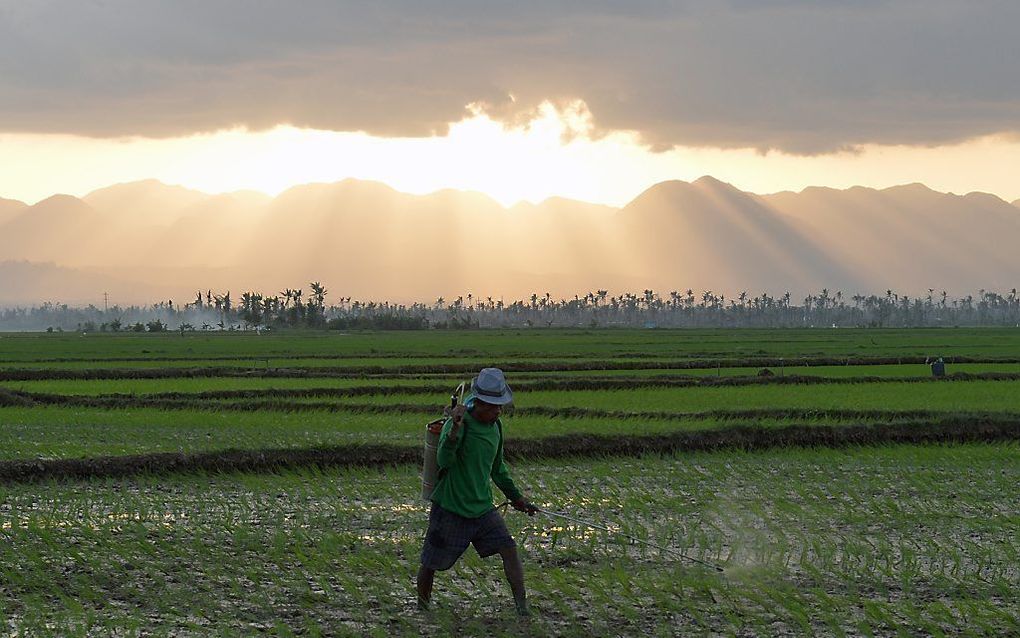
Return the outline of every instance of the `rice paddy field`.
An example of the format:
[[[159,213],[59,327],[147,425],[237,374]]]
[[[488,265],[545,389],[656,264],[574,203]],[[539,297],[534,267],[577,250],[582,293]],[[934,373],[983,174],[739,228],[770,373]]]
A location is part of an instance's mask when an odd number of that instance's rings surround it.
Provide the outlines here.
[[[32,636],[475,635],[999,636],[1020,632],[1020,329],[944,329],[923,330],[584,330],[162,334],[0,334],[0,634]],[[418,477],[424,423],[438,416],[456,384],[489,365],[502,367],[515,392],[515,405],[503,415],[507,454],[516,480],[539,507],[563,516],[504,514],[524,561],[533,617],[518,620],[498,559],[481,560],[470,550],[452,570],[438,574],[432,609],[421,613],[415,606],[414,577],[427,519]],[[934,379],[925,360],[942,356],[948,376]]]

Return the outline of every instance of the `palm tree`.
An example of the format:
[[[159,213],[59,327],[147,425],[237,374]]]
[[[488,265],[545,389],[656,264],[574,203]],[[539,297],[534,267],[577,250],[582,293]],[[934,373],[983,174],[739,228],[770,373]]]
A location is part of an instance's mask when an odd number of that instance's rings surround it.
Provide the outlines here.
[[[266,297],[262,299],[262,318],[264,323],[268,323],[272,316],[279,302],[278,297]]]
[[[316,305],[321,308],[324,308],[324,300],[328,291],[322,286],[322,284],[316,281],[309,284],[312,291],[312,297]]]

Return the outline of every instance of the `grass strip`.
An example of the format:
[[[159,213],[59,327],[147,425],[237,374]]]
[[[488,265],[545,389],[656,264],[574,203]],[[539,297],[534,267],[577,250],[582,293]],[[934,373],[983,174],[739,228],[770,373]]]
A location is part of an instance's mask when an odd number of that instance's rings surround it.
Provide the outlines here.
[[[571,458],[593,458],[731,450],[759,450],[795,447],[821,447],[832,448],[869,445],[1020,441],[1020,419],[988,416],[979,418],[954,416],[935,421],[841,425],[792,425],[776,427],[763,427],[753,424],[740,424],[718,429],[676,432],[653,435],[626,435],[570,434],[531,439],[511,439],[506,442],[506,457],[512,461]],[[165,474],[181,472],[263,472],[311,466],[382,467],[421,462],[421,447],[365,444],[303,448],[244,450],[233,449],[211,452],[159,453],[74,459],[0,460],[0,481],[9,483],[61,479],[112,478],[142,474]]]
[[[156,396],[108,395],[98,397],[33,393],[9,392],[0,390],[0,406],[29,407],[36,405],[115,409],[202,410],[248,412],[310,412],[439,415],[441,408],[434,404],[413,404],[305,402],[282,401],[274,398],[242,401],[215,401],[211,398],[193,399],[194,395],[171,393]],[[890,410],[827,408],[788,408],[720,409],[697,411],[633,410],[612,410],[571,406],[539,406],[512,409],[507,416],[585,419],[633,419],[663,421],[714,420],[860,420],[864,421],[937,419],[946,416],[946,411],[918,409]],[[997,418],[1012,413],[996,411],[968,411],[956,415],[968,418]]]
[[[551,378],[518,382],[513,385],[518,392],[628,390],[647,388],[731,387],[782,385],[844,385],[890,383],[934,383],[988,381],[1020,381],[1020,373],[992,372],[969,373],[957,372],[938,378],[927,376],[860,376],[830,377],[807,375],[785,375],[730,376],[716,377],[681,375],[646,377],[563,379]],[[420,395],[445,396],[451,389],[450,381],[442,384],[412,385],[403,384],[391,385],[380,383],[369,385],[341,387],[283,388],[263,388],[198,391],[194,392],[178,391],[143,393],[100,393],[94,396],[104,398],[136,397],[140,394],[153,399],[186,400],[212,400],[254,398],[306,398],[329,397],[343,398],[363,396]],[[6,390],[0,387],[0,393],[20,392],[25,396],[36,394],[30,391]],[[60,393],[37,393],[41,394],[64,394]]]
[[[644,388],[680,388],[706,386],[733,387],[767,385],[842,385],[872,383],[925,383],[983,381],[1020,381],[1020,373],[987,372],[977,373],[960,372],[937,378],[930,376],[905,376],[901,377],[873,376],[829,377],[806,375],[771,375],[715,377],[680,375],[629,378],[547,379],[519,382],[512,384],[516,392],[612,390],[628,390]],[[278,397],[334,397],[406,395],[429,394],[443,396],[451,391],[450,383],[413,386],[393,386],[380,384],[339,388],[318,388],[231,390],[209,391],[192,393],[176,392],[154,393],[150,396],[162,398],[181,398],[190,397],[207,399],[256,398],[269,396]]]
[[[462,375],[444,375],[402,374],[383,377],[312,377],[308,378],[238,377],[155,379],[112,379],[78,380],[57,379],[10,382],[4,385],[10,389],[61,394],[98,395],[114,393],[127,394],[149,394],[171,392],[187,393],[255,390],[321,390],[325,391],[369,385],[445,387],[444,394],[466,378]],[[531,382],[576,382],[610,380],[618,382],[648,382],[656,380],[679,381],[712,377],[749,377],[764,376],[760,368],[728,368],[682,371],[648,370],[549,372],[515,373],[510,383],[518,391]],[[931,379],[926,367],[917,365],[889,365],[885,366],[827,366],[803,368],[789,367],[779,370],[771,370],[772,376],[787,377],[803,376],[833,378],[877,377],[906,379],[915,378]],[[1019,372],[1017,364],[959,364],[952,367],[950,380],[965,378],[957,374],[1014,373]]]
[[[146,368],[142,369],[120,368],[59,369],[47,368],[11,368],[0,370],[0,382],[58,379],[149,379],[208,377],[328,377],[409,374],[456,374],[471,375],[477,373],[478,362],[394,365],[390,366],[328,366],[309,368],[284,368],[220,366]],[[566,361],[562,360],[532,361],[506,361],[500,365],[507,373],[530,372],[625,370],[698,370],[741,367],[760,368],[838,366],[924,365],[928,359],[922,356],[832,357],[826,356],[794,357],[709,358],[705,359],[599,360]],[[947,364],[1020,364],[1018,357],[989,357],[960,355],[944,357]]]

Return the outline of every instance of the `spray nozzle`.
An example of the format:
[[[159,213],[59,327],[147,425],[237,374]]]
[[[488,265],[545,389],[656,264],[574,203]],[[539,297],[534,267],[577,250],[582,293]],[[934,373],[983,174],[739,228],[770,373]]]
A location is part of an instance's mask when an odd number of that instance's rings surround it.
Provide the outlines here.
[[[457,387],[454,392],[451,396],[451,402],[450,407],[452,408],[457,406],[459,402],[463,402],[463,397],[464,395],[466,382],[461,382]]]

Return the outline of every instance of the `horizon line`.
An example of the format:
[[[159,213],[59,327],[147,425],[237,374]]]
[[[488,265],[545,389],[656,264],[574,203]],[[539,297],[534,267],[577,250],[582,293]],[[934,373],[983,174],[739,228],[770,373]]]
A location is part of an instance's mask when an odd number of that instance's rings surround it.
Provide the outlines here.
[[[167,183],[157,178],[147,178],[115,183],[93,189],[82,195],[63,192],[56,192],[33,202],[12,198],[7,198],[0,194],[0,200],[22,204],[28,208],[57,197],[69,197],[82,201],[98,192],[119,187],[148,183],[152,182],[168,188],[179,188],[209,197],[254,194],[273,200],[294,189],[311,186],[332,186],[350,182],[379,185],[399,194],[420,197],[427,197],[448,192],[475,195],[484,197],[505,210],[510,210],[522,205],[540,206],[551,200],[563,200],[621,210],[650,190],[660,185],[677,182],[693,186],[704,181],[716,182],[746,194],[763,197],[787,194],[802,194],[807,190],[821,189],[839,192],[846,192],[858,189],[881,192],[915,186],[919,186],[934,193],[956,197],[966,197],[974,195],[982,195],[994,197],[1006,204],[1020,207],[1020,199],[1011,201],[998,194],[985,191],[976,190],[961,194],[951,191],[939,191],[920,181],[909,182],[883,187],[876,187],[859,184],[843,188],[820,185],[809,185],[799,190],[785,189],[762,193],[747,190],[708,174],[704,174],[693,180],[672,179],[655,182],[641,191],[622,206],[618,206],[558,195],[551,195],[539,201],[534,201],[523,198],[510,205],[504,204],[492,196],[479,190],[449,187],[418,193],[402,190],[382,180],[347,177],[334,181],[313,181],[294,184],[274,194],[258,189],[242,189],[222,191],[211,191],[180,184]]]

